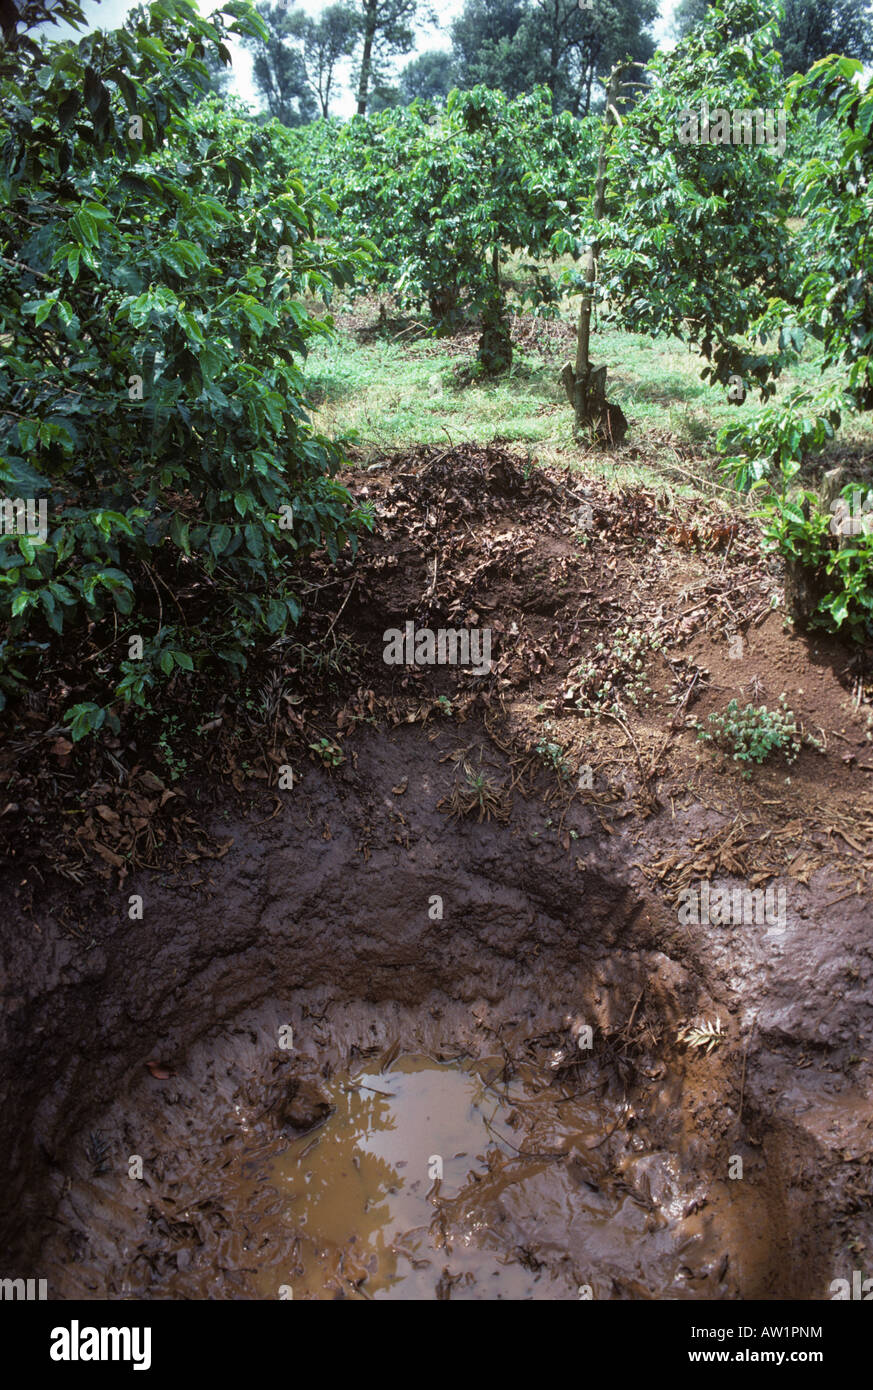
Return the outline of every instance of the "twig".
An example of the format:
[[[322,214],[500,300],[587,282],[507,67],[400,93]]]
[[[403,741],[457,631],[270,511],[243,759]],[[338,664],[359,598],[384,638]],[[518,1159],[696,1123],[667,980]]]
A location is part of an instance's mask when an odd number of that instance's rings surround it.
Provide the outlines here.
[[[496,1135],[500,1141],[506,1144],[517,1153],[520,1157],[538,1160],[563,1159],[568,1156],[566,1150],[538,1152],[526,1151],[517,1146],[498,1130],[493,1120],[485,1120],[485,1126],[489,1133]]]
[[[15,270],[22,270],[45,280],[52,282],[51,276],[32,267],[23,262],[10,260],[6,257],[0,256],[0,262],[9,268]]]
[[[414,321],[402,330],[392,336],[394,341],[417,328],[422,330],[426,333],[428,330],[426,325],[418,321]]]
[[[594,1149],[598,1148],[610,1138],[621,1126],[626,1119],[629,1107],[625,1106],[621,1114],[609,1130],[598,1141],[587,1141],[585,1145],[586,1149]]]
[[[741,1123],[743,1110],[747,1059],[748,1053],[755,1030],[757,1022],[757,1014],[753,1021],[751,1029],[745,1047],[743,1056],[738,1123]]]
[[[624,731],[634,749],[641,774],[643,772],[642,760],[639,748],[629,728],[625,722],[617,716],[605,711],[601,711],[603,716],[616,722]]]
[[[189,625],[185,613],[185,611],[176,595],[157,570],[153,570],[154,577],[163,587],[172,599],[179,612],[183,626],[187,629]],[[143,561],[145,568],[151,569],[147,562]]]
[[[851,889],[836,899],[823,904],[823,908],[830,908],[843,901],[851,897],[860,896],[855,889]]]
[[[712,479],[682,468],[677,464],[662,463],[660,467],[679,473],[695,482],[699,487],[702,483],[729,494],[733,497],[736,496],[735,489],[719,483]]]
[[[677,707],[660,748],[650,763],[649,769],[645,776],[646,782],[652,777],[659,765],[668,744],[678,726],[678,722],[681,717],[690,696],[699,677],[699,672],[696,672],[682,699]]]
[[[154,579],[151,568],[148,563],[144,561],[144,567],[155,591],[159,607],[159,623],[156,636],[159,637],[162,630],[162,618],[163,614],[162,605],[160,594]]]
[[[723,572],[725,568],[727,559],[730,553],[736,533],[732,531],[726,548],[724,554],[720,568],[720,572]]]
[[[329,627],[324,639],[325,643],[330,636],[350,597],[354,589],[357,582],[357,575],[352,581],[345,598]]]
[[[635,1002],[627,1025],[624,1031],[626,1039],[629,1039],[630,1032],[637,1009],[645,991],[645,983]]]

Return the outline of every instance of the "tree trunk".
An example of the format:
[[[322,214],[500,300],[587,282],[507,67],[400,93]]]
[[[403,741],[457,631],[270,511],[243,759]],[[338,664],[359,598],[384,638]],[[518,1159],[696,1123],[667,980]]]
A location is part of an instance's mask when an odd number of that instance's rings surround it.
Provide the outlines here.
[[[585,92],[584,116],[588,116],[590,112],[591,93],[594,74],[594,60],[592,59],[589,65],[588,69]]]
[[[490,298],[484,307],[482,319],[483,329],[478,348],[478,363],[481,371],[490,375],[495,375],[510,369],[513,355],[510,326],[505,311],[500,284],[500,255],[499,246],[492,247],[491,268],[492,285]]]
[[[365,115],[367,107],[369,82],[371,73],[373,45],[376,33],[377,21],[377,0],[366,0],[364,26],[364,37],[361,66],[357,98],[357,114]]]
[[[557,88],[559,74],[558,69],[560,58],[560,42],[559,25],[560,17],[559,8],[560,0],[553,0],[553,8],[551,26],[549,64],[549,85],[553,95]]]
[[[628,424],[619,408],[606,402],[606,367],[595,367],[590,358],[590,342],[598,243],[592,242],[587,249],[584,262],[585,287],[580,302],[575,363],[567,363],[562,371],[561,380],[575,416],[575,429],[577,433],[587,426],[595,428],[595,434],[611,443],[620,443]],[[617,67],[611,75],[607,91],[604,127],[599,150],[593,211],[596,219],[602,219],[605,213],[605,187],[607,164],[608,129],[616,123],[616,105],[621,87],[620,75],[621,69]]]

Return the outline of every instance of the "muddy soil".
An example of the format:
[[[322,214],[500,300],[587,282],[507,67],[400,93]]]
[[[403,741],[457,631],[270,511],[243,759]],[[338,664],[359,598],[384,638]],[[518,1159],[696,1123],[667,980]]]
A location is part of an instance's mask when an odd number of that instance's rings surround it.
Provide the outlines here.
[[[502,451],[469,449],[390,459],[353,482],[379,523],[352,566],[314,559],[305,575],[313,596],[302,633],[272,651],[257,701],[229,691],[191,735],[193,774],[184,779],[124,732],[105,760],[50,743],[37,732],[4,781],[32,836],[5,842],[2,1071],[3,1244],[14,1272],[49,1277],[50,1297],[829,1298],[830,1280],[869,1270],[871,1255],[871,919],[870,674],[856,653],[782,624],[779,571],[759,551],[749,522],[526,467]],[[772,702],[784,690],[807,736],[796,762],[764,764],[750,778],[689,728],[732,697]],[[418,626],[490,628],[492,673],[481,678],[458,666],[386,667],[382,635],[411,621]],[[783,909],[762,920],[693,921],[682,904],[702,886],[784,892]],[[401,1090],[378,1114],[343,1109],[378,1074]],[[490,1130],[477,1141],[468,1091],[475,1083],[491,1097]],[[659,638],[618,662],[613,641],[620,626]],[[401,1136],[380,1165],[367,1158],[367,1144],[394,1130]],[[443,1066],[426,1124],[414,1107]],[[311,653],[327,640],[333,662],[314,664]],[[432,1157],[446,1159],[443,1179],[429,1178]],[[316,1212],[309,1189],[328,1193]]]

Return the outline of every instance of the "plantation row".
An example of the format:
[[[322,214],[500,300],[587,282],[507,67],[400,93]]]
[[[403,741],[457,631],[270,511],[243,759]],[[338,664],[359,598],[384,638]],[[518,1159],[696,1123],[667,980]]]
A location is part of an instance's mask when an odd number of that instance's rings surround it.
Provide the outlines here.
[[[595,303],[603,321],[653,335],[675,334],[701,351],[704,377],[770,399],[779,376],[815,338],[826,375],[821,389],[778,398],[752,420],[722,432],[719,442],[738,487],[760,486],[770,539],[809,573],[820,621],[861,638],[873,631],[873,535],[863,522],[837,535],[823,502],[800,492],[804,455],[827,441],[846,414],[873,407],[873,309],[869,272],[872,95],[860,86],[858,62],[827,58],[786,86],[773,42],[775,27],[759,0],[728,0],[670,54],[616,76],[606,119],[555,113],[547,88],[511,100],[486,88],[451,93],[447,101],[294,130],[253,119],[235,104],[204,97],[208,55],[226,56],[226,34],[258,35],[262,21],[240,0],[205,20],[187,0],[164,0],[119,31],[41,46],[13,23],[0,56],[3,236],[0,264],[0,488],[8,498],[48,500],[46,534],[0,537],[0,702],[40,683],[46,664],[74,664],[82,636],[111,654],[93,668],[101,696],[66,711],[74,738],[116,721],[124,703],[144,706],[172,673],[244,668],[257,641],[284,633],[302,611],[296,576],[299,557],[320,546],[332,557],[368,522],[337,479],[343,443],[320,436],[310,424],[303,364],[309,344],[332,327],[305,307],[306,294],[330,302],[334,289],[390,289],[445,333],[471,317],[482,325],[476,371],[498,373],[512,362],[511,326],[504,271],[507,254],[525,254],[529,307],[553,315],[563,294],[578,294],[586,338],[572,380],[594,380],[586,335]],[[705,100],[711,108],[786,110],[786,147],[680,142],[678,132]],[[62,0],[53,11],[73,23],[82,16],[74,0]],[[32,22],[46,19],[47,6],[32,5]]]

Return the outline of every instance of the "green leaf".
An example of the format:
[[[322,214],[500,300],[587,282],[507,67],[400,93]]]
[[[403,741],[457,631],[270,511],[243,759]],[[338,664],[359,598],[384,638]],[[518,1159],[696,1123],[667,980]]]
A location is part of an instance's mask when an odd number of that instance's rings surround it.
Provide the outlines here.
[[[210,539],[210,548],[214,556],[217,558],[225,551],[230,541],[232,533],[231,528],[224,524],[220,524],[213,529]]]
[[[19,591],[14,597],[12,602],[11,613],[12,617],[19,616],[31,603],[33,596],[29,591]]]
[[[246,525],[244,533],[247,547],[251,555],[257,559],[262,559],[264,555],[265,550],[263,533],[260,527],[250,523]]]

